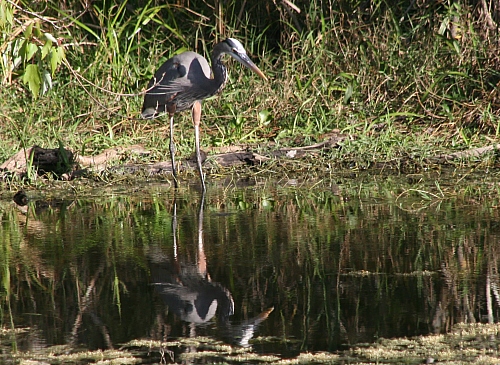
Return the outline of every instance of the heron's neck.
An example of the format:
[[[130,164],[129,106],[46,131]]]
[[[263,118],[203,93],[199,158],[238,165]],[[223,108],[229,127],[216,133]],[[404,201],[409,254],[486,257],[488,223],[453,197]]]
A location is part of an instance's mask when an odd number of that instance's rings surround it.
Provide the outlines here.
[[[228,77],[227,70],[225,66],[222,61],[222,53],[212,58],[212,67],[214,86],[215,90],[214,94],[220,93],[225,86],[227,82]]]

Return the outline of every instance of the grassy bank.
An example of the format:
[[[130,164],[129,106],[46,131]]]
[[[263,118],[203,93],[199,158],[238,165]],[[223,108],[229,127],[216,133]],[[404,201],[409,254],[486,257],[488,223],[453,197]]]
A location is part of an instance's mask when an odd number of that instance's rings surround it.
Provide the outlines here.
[[[364,168],[380,162],[409,161],[416,166],[427,166],[427,157],[497,143],[500,131],[500,79],[498,46],[500,42],[494,8],[488,23],[486,15],[475,2],[454,2],[428,3],[374,1],[368,9],[360,2],[294,1],[297,9],[265,0],[253,6],[235,0],[227,3],[192,1],[189,7],[128,1],[123,3],[95,2],[85,10],[80,3],[67,4],[63,9],[53,1],[44,6],[19,0],[2,3],[2,66],[3,86],[0,91],[0,163],[21,149],[35,145],[52,149],[61,145],[83,155],[95,155],[110,147],[141,144],[151,151],[150,155],[129,159],[144,162],[166,160],[168,127],[165,118],[152,121],[137,120],[147,82],[157,67],[173,54],[185,49],[193,49],[206,55],[218,39],[231,35],[242,40],[254,60],[271,81],[264,83],[239,65],[229,60],[230,81],[223,94],[205,102],[202,135],[202,148],[233,145],[248,145],[262,152],[282,146],[300,147],[322,141],[334,132],[348,136],[338,148],[325,151],[318,160],[321,165]],[[193,151],[194,139],[189,112],[177,117],[176,138],[179,158],[187,158]],[[53,35],[51,49],[63,49],[64,55],[56,66],[43,53],[43,48],[51,38],[45,34]],[[38,65],[42,81],[38,93],[26,71],[33,65]],[[489,166],[496,166],[496,154],[492,152],[481,161]],[[46,74],[51,74],[50,83],[43,82]]]

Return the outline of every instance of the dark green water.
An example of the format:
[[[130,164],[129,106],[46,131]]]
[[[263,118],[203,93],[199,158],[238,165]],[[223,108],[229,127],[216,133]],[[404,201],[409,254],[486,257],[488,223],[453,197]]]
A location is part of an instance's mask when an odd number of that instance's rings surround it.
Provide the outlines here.
[[[296,187],[273,181],[250,187],[221,186],[209,190],[203,202],[196,191],[182,188],[176,197],[169,188],[161,185],[147,185],[130,190],[117,188],[100,191],[83,197],[48,198],[41,193],[28,193],[28,206],[20,207],[9,200],[0,201],[1,324],[3,328],[26,328],[16,335],[3,335],[1,345],[4,360],[16,351],[38,351],[54,345],[66,345],[80,349],[100,349],[117,348],[133,339],[150,339],[166,341],[201,336],[227,343],[245,345],[249,340],[253,352],[289,358],[306,351],[337,351],[358,343],[371,342],[377,339],[445,332],[458,322],[485,322],[498,319],[498,277],[500,221],[496,202],[403,190],[397,184],[384,179],[369,184]],[[145,362],[160,362],[160,353],[154,349],[140,353]],[[173,358],[177,359],[186,347],[173,348]]]

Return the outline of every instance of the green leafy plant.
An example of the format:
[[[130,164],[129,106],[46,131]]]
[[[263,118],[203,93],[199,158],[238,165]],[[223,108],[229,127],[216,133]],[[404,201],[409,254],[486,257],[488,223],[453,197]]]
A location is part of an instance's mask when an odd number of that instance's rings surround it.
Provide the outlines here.
[[[52,80],[59,66],[63,61],[65,57],[64,49],[59,41],[49,32],[44,30],[44,23],[41,19],[19,16],[19,9],[12,3],[4,1],[0,5],[0,29],[2,42],[0,46],[0,52],[2,56],[0,60],[3,77],[1,82],[6,85],[19,78],[27,86],[35,99],[52,88]]]

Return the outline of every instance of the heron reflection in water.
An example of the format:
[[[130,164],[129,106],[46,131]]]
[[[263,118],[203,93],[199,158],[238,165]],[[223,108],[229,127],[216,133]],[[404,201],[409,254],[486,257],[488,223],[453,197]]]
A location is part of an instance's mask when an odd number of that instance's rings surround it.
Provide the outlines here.
[[[196,262],[184,264],[177,255],[177,240],[176,236],[177,228],[176,206],[175,202],[172,224],[174,251],[173,260],[157,246],[150,247],[148,255],[153,284],[158,295],[171,311],[184,321],[190,323],[190,337],[196,336],[196,327],[208,323],[215,315],[222,333],[222,339],[227,342],[241,346],[249,346],[249,341],[253,336],[258,324],[267,319],[273,308],[269,308],[253,318],[238,324],[231,323],[229,317],[234,314],[234,303],[233,298],[229,290],[219,283],[212,281],[208,272],[203,242],[203,216],[204,194],[201,195],[198,216],[198,238],[197,257]]]

